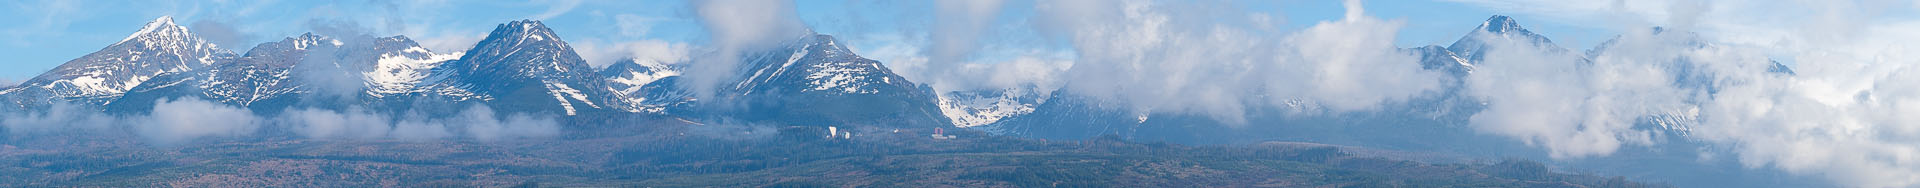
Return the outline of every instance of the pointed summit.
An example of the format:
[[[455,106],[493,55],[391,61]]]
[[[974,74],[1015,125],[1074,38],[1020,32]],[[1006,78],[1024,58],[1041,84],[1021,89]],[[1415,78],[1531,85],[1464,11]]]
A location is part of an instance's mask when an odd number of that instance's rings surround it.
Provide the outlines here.
[[[490,33],[489,38],[512,36],[518,36],[519,40],[528,41],[544,41],[549,40],[558,41],[558,38],[551,29],[544,25],[541,21],[529,20],[519,20],[499,25]]]
[[[170,15],[168,16],[162,16],[157,18],[152,22],[150,22],[150,26],[153,23],[164,23],[170,25],[174,24],[173,23],[173,19]]]
[[[185,27],[177,25],[171,16],[163,16],[149,22],[140,30],[123,39],[120,43],[124,43],[145,36],[151,36],[158,35],[163,36],[187,33],[188,31]]]
[[[501,78],[507,77],[545,79],[549,78],[576,79],[584,78],[594,74],[593,69],[565,42],[557,36],[554,32],[539,21],[521,20],[500,25],[484,39],[470,49],[460,61],[447,65],[474,79]]]
[[[436,68],[437,74],[428,81],[478,96],[483,100],[496,100],[506,101],[531,99],[540,100],[556,100],[558,105],[531,103],[500,104],[495,108],[536,111],[554,110],[574,115],[587,109],[601,109],[605,90],[605,81],[598,78],[594,69],[571,47],[540,21],[520,20],[500,25],[484,39],[470,49],[458,60],[449,62]]]
[[[1484,60],[1484,52],[1489,50],[1489,42],[1498,41],[1510,41],[1523,43],[1546,48],[1559,49],[1548,38],[1531,32],[1524,28],[1510,17],[1502,15],[1493,15],[1480,25],[1447,48],[1450,51],[1472,63],[1477,63]]]
[[[1519,24],[1514,21],[1509,17],[1502,15],[1495,15],[1491,17],[1478,27],[1478,30],[1495,33],[1520,32],[1530,32],[1519,26]]]

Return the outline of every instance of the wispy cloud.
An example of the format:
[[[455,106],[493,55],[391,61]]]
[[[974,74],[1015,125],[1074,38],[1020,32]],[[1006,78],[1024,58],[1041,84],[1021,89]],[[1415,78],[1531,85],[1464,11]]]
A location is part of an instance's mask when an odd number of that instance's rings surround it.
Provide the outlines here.
[[[712,41],[711,45],[718,51],[710,60],[704,60],[689,67],[685,76],[689,82],[684,86],[705,98],[712,98],[716,89],[723,82],[734,78],[740,54],[748,50],[763,48],[795,39],[811,32],[799,19],[794,4],[791,0],[704,0],[693,3],[693,8],[699,22],[707,31]]]
[[[532,19],[539,20],[546,20],[571,12],[584,2],[580,0],[550,0],[548,1],[543,1],[532,3],[534,5],[543,5],[548,6],[547,10],[541,13],[529,17]]]
[[[63,35],[65,30],[74,21],[86,18],[89,12],[80,10],[82,1],[43,0],[39,1],[17,1],[10,3],[7,8],[11,11],[27,15],[32,22],[22,27],[9,28],[5,33],[9,39],[9,45],[22,46],[32,45],[34,40],[27,40],[34,37],[59,37]]]
[[[596,39],[572,43],[576,50],[589,64],[595,67],[605,67],[610,64],[618,62],[622,60],[631,59],[638,61],[649,61],[664,64],[680,64],[689,61],[698,47],[685,43],[656,40],[644,40],[625,42],[603,43]]]
[[[643,37],[648,35],[653,29],[656,22],[664,21],[666,19],[660,18],[649,17],[630,14],[620,14],[615,16],[616,27],[618,28],[620,34],[629,37]]]

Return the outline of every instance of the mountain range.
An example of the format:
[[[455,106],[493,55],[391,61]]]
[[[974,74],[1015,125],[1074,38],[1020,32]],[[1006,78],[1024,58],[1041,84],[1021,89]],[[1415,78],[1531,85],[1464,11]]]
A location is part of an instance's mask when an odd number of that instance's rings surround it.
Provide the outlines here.
[[[270,114],[292,108],[361,109],[397,115],[403,113],[450,114],[462,105],[481,104],[510,113],[530,113],[566,116],[618,116],[623,114],[709,118],[715,120],[821,126],[921,127],[952,127],[952,123],[941,112],[931,89],[903,78],[877,61],[861,57],[830,35],[811,35],[782,42],[780,46],[744,54],[742,66],[712,99],[696,99],[679,80],[686,63],[620,61],[601,69],[589,65],[567,42],[540,21],[524,20],[501,24],[468,51],[445,53],[430,51],[405,36],[378,37],[361,35],[331,36],[310,33],[261,44],[237,55],[209,42],[172,21],[172,17],[160,17],[125,40],[75,60],[0,93],[12,109],[43,109],[56,104],[77,104],[111,112],[138,113],[151,110],[156,100],[196,98]]]
[[[1259,138],[1216,138],[1199,133],[1231,128],[1191,115],[1127,110],[1112,102],[1068,92],[1028,87],[939,93],[896,74],[880,62],[859,56],[831,35],[812,34],[779,42],[775,47],[740,54],[742,63],[712,96],[696,96],[682,80],[690,63],[623,60],[598,69],[590,65],[554,31],[539,21],[523,20],[501,24],[470,49],[462,52],[434,52],[403,36],[374,37],[361,34],[331,36],[309,33],[255,46],[239,56],[201,38],[168,17],[160,17],[121,41],[0,92],[8,108],[41,109],[57,103],[80,104],[111,112],[134,113],[150,110],[157,99],[196,98],[272,114],[289,108],[362,109],[393,114],[416,112],[447,115],[462,105],[483,104],[506,112],[551,114],[562,116],[619,116],[625,114],[680,117],[705,120],[816,126],[920,127],[967,127],[1000,134],[1053,139],[1084,139],[1105,134],[1186,143],[1211,143]],[[1543,36],[1529,31],[1509,17],[1494,15],[1449,46],[1431,45],[1400,50],[1419,57],[1422,68],[1449,74],[1443,94],[1414,99],[1382,113],[1406,112],[1409,117],[1424,117],[1435,124],[1456,124],[1484,106],[1474,99],[1460,95],[1461,81],[1483,61],[1491,40],[1514,41],[1565,51]],[[1255,113],[1283,114],[1289,109],[1254,109]],[[1589,59],[1614,42],[1608,41],[1587,54]],[[1303,118],[1279,118],[1268,122],[1299,122]],[[1776,63],[1772,71],[1791,74],[1789,69]]]
[[[1445,73],[1446,87],[1438,93],[1392,104],[1380,111],[1302,116],[1288,114],[1298,110],[1273,107],[1250,109],[1250,122],[1309,126],[1231,127],[1203,115],[1129,110],[1119,103],[1061,90],[1047,91],[1034,87],[942,92],[903,77],[876,60],[860,57],[832,35],[811,34],[776,42],[775,46],[741,53],[737,69],[719,76],[729,78],[713,91],[690,91],[685,75],[714,73],[688,72],[695,63],[626,59],[596,69],[556,32],[534,19],[502,23],[467,51],[435,52],[404,36],[328,35],[308,33],[254,46],[240,55],[205,40],[167,17],[157,18],[123,40],[68,62],[13,87],[0,89],[4,109],[37,111],[61,105],[77,105],[114,113],[150,113],[158,101],[191,98],[249,109],[256,113],[273,114],[300,108],[371,111],[394,117],[414,115],[452,116],[471,105],[484,105],[503,112],[551,115],[565,120],[636,116],[674,119],[692,124],[733,123],[848,129],[893,129],[964,128],[1020,138],[1086,140],[1109,135],[1125,140],[1156,141],[1189,144],[1249,143],[1283,138],[1396,149],[1421,148],[1471,153],[1491,153],[1528,148],[1503,139],[1480,136],[1462,125],[1486,104],[1463,94],[1463,80],[1483,62],[1492,42],[1517,41],[1572,53],[1504,16],[1493,16],[1451,45],[1402,48],[1400,52],[1419,57],[1422,68]],[[1651,120],[1664,132],[1684,137],[1687,128],[1682,121]],[[1677,79],[1680,85],[1712,86],[1695,79]],[[1792,74],[1789,68],[1776,62],[1770,72]]]

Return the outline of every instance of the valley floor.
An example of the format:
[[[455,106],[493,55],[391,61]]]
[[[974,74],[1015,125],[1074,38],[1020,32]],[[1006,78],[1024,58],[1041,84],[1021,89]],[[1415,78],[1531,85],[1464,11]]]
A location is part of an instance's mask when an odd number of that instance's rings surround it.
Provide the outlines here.
[[[1083,141],[1050,141],[981,135],[977,132],[959,131],[956,139],[933,139],[926,134],[932,130],[886,130],[865,128],[852,137],[825,138],[825,131],[814,127],[727,127],[655,120],[609,128],[575,128],[564,138],[481,142],[477,141],[318,140],[283,138],[228,139],[177,146],[152,146],[110,135],[44,136],[35,139],[9,138],[0,149],[0,186],[9,187],[181,187],[584,187],[1663,187],[1611,177],[1557,173],[1538,163],[1520,160],[1436,164],[1416,161],[1417,155],[1388,154],[1341,146],[1275,142],[1235,146],[1187,146],[1171,144],[1131,143],[1107,137]]]

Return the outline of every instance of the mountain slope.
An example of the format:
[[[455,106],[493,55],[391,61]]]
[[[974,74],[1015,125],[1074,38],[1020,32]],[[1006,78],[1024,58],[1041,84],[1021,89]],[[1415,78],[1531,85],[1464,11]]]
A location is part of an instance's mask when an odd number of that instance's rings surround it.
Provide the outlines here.
[[[216,45],[193,34],[185,27],[175,24],[171,17],[160,17],[148,23],[140,30],[120,41],[97,51],[67,62],[47,72],[27,80],[16,87],[0,91],[9,106],[33,108],[56,102],[73,101],[95,105],[109,103],[114,98],[150,79],[165,73],[184,72],[214,64],[234,56],[232,52],[220,48]]]
[[[540,21],[522,20],[499,25],[483,40],[457,60],[435,67],[435,75],[427,79],[438,95],[460,101],[480,100],[507,111],[528,111],[551,112],[568,115],[577,115],[584,112],[612,110],[604,106],[612,95],[609,91],[598,89],[608,87],[605,80],[597,76],[595,71],[565,42]]]
[[[767,120],[794,124],[823,126],[846,124],[897,127],[949,127],[953,124],[941,114],[936,98],[929,88],[922,87],[896,74],[877,61],[858,56],[828,35],[811,35],[787,43],[781,47],[759,52],[746,54],[736,78],[741,78],[721,88],[722,96],[708,103],[708,111],[716,110],[738,119],[753,121]]]
[[[292,106],[315,106],[337,108],[372,103],[385,94],[411,92],[411,86],[424,76],[422,66],[429,67],[450,57],[431,53],[409,39],[401,36],[375,38],[362,36],[340,39],[309,33],[275,42],[262,44],[250,50],[243,56],[228,62],[193,71],[162,75],[132,90],[109,108],[118,111],[144,111],[156,100],[169,98],[194,97],[225,104],[252,108],[258,111],[274,112]]]

